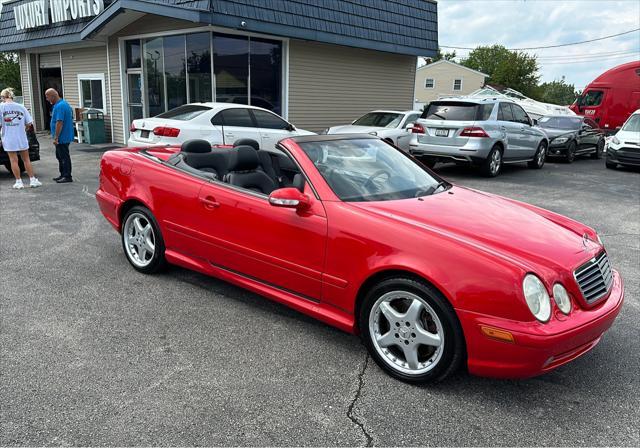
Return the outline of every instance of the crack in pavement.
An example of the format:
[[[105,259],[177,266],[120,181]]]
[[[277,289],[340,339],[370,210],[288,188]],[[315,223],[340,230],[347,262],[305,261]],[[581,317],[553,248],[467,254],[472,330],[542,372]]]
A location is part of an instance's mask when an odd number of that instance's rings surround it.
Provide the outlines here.
[[[348,409],[347,413],[347,417],[362,430],[363,433],[367,440],[366,447],[373,447],[373,437],[369,434],[365,428],[363,423],[359,421],[357,417],[354,414],[354,409],[357,402],[361,394],[362,389],[364,385],[364,376],[370,358],[368,353],[367,353],[362,369],[358,375],[358,387],[355,395]]]

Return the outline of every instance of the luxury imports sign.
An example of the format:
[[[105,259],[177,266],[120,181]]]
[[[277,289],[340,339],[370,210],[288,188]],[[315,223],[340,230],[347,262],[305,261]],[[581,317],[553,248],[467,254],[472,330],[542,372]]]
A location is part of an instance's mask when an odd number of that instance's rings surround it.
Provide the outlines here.
[[[29,29],[56,23],[88,17],[95,16],[101,13],[104,9],[104,0],[37,0],[14,6],[14,14],[16,29],[21,30]]]

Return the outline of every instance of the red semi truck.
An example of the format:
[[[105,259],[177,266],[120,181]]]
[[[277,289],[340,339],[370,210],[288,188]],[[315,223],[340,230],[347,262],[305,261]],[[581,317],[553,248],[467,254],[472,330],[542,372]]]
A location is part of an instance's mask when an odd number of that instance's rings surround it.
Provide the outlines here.
[[[617,66],[605,72],[599,76],[586,87],[582,93],[570,107],[577,114],[593,118],[606,133],[614,133],[634,111],[640,108],[640,61],[636,61]]]

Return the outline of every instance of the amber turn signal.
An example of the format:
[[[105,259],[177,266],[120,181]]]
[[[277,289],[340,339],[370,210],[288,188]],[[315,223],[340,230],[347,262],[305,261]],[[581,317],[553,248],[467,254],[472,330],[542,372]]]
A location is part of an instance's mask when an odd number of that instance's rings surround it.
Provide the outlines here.
[[[490,338],[498,340],[505,342],[514,343],[514,337],[510,332],[496,328],[492,327],[485,326],[481,326],[481,330],[484,335]]]

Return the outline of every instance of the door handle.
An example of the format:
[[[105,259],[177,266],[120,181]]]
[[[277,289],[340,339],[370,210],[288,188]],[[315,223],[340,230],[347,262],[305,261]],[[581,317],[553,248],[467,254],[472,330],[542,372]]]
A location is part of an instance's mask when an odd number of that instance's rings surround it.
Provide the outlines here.
[[[200,200],[203,204],[205,208],[210,209],[214,209],[219,207],[220,203],[216,201],[214,197],[210,196],[207,196],[203,198],[200,198]]]

